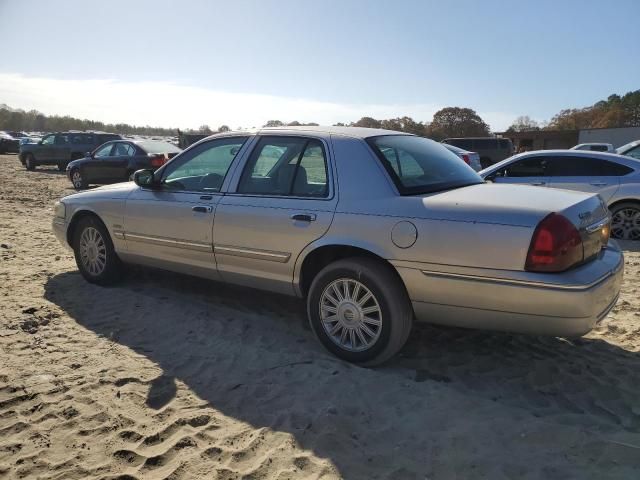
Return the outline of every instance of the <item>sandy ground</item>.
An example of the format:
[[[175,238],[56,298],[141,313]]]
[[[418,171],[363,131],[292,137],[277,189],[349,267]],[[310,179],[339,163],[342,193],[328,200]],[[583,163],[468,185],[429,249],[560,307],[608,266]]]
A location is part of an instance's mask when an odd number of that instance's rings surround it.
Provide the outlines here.
[[[120,286],[107,289],[87,284],[77,272],[72,257],[50,233],[51,205],[61,196],[72,193],[64,176],[51,168],[26,173],[14,155],[0,156],[0,471],[0,478],[235,479],[337,478],[366,479],[640,478],[640,247],[626,244],[626,277],[620,302],[610,316],[590,336],[576,341],[419,326],[399,357],[383,368],[368,370],[343,363],[326,354],[311,336],[300,301],[173,274],[134,269]]]

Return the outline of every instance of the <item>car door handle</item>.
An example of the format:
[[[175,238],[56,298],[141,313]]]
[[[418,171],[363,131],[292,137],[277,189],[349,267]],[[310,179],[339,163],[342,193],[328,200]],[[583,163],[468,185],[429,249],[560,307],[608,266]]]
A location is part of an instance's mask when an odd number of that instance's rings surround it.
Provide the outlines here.
[[[543,181],[540,181],[536,182],[532,182],[531,185],[536,186],[541,186],[546,184],[547,183]]]
[[[303,213],[299,213],[297,214],[292,214],[290,218],[295,221],[300,221],[311,222],[316,220],[316,214]]]
[[[591,185],[594,186],[605,186],[608,184],[605,182],[592,182]]]
[[[194,206],[193,208],[192,206],[192,211],[196,212],[205,213],[209,213],[212,211],[212,207],[208,206]]]

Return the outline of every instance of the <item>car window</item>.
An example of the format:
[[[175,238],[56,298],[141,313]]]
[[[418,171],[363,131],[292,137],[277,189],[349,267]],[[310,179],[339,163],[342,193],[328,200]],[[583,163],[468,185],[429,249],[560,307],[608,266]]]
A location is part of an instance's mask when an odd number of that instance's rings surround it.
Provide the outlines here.
[[[624,155],[626,155],[640,160],[640,145],[639,145],[634,148],[626,152]]]
[[[109,144],[99,147],[98,149],[94,155],[94,157],[98,158],[102,158],[111,156],[111,152],[113,148],[114,144]]]
[[[367,143],[371,146],[396,185],[401,194],[406,195],[427,193],[481,183],[481,178],[456,155],[441,145],[425,138],[407,135],[386,135],[366,139]],[[389,151],[393,151],[394,155],[389,157]]]
[[[548,157],[542,156],[535,156],[519,160],[505,167],[504,172],[504,176],[509,177],[536,177],[545,176],[548,161]]]
[[[214,140],[196,146],[179,157],[175,161],[168,164],[163,173],[163,183],[166,188],[174,190],[219,192],[231,164],[248,137],[244,136],[236,136]]]
[[[634,170],[630,168],[619,164],[596,158],[573,156],[559,156],[553,158],[549,166],[549,175],[554,176],[572,176],[577,177],[600,176],[617,176],[626,175]]]
[[[446,142],[444,143],[450,144],[465,150],[472,150],[473,146],[473,143],[471,139],[449,139],[444,141]]]
[[[68,135],[58,134],[55,137],[55,145],[64,145],[68,144]]]
[[[50,135],[43,138],[42,143],[44,145],[51,145],[54,143],[55,139],[55,135]]]
[[[326,156],[323,145],[319,140],[300,137],[270,137],[266,136],[260,138],[249,159],[243,171],[238,189],[238,193],[285,196],[325,197],[329,194]]]
[[[599,151],[604,152],[608,151],[608,147],[605,145],[591,145],[590,148],[590,150],[595,151]]]
[[[70,134],[69,136],[69,140],[71,144],[78,144],[82,145],[90,142],[87,142],[87,135],[85,134]]]
[[[473,148],[470,150],[474,151],[480,149],[494,149],[498,148],[498,143],[496,139],[492,138],[488,138],[484,139],[474,139],[472,144]]]
[[[115,146],[115,150],[113,154],[113,156],[134,156],[136,151],[135,149],[131,144],[118,142]]]

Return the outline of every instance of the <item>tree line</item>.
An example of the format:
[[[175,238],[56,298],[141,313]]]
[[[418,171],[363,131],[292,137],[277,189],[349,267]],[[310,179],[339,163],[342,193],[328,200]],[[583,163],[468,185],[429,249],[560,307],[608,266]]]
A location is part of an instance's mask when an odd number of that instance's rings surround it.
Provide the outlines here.
[[[527,116],[518,116],[506,132],[516,132],[534,130],[572,130],[590,128],[632,127],[640,125],[640,89],[621,95],[613,94],[606,99],[584,108],[563,109],[549,121],[540,123]],[[473,109],[458,107],[446,107],[436,112],[431,122],[417,121],[407,116],[388,119],[375,119],[371,117],[363,117],[357,121],[348,123],[337,123],[336,126],[345,126],[377,128],[406,132],[439,140],[450,137],[489,136],[491,132],[489,126]],[[96,130],[124,134],[175,136],[178,129],[146,126],[135,126],[124,123],[106,124],[102,122],[57,115],[49,116],[35,110],[28,111],[12,110],[0,104],[0,130],[36,131],[41,132],[73,130]],[[202,125],[198,130],[185,130],[184,133],[199,133],[208,134],[229,131],[229,125],[223,125],[214,130],[207,125]],[[296,121],[286,123],[279,120],[269,120],[264,127],[319,125],[315,122],[303,123]]]

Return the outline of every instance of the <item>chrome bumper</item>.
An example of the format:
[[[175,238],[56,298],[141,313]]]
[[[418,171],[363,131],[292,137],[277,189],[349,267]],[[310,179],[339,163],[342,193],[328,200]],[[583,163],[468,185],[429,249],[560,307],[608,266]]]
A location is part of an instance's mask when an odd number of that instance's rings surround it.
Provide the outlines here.
[[[415,265],[413,269],[401,261],[395,265],[407,288],[417,320],[427,322],[454,326],[544,335],[565,336],[579,336],[588,332],[609,313],[617,301],[623,278],[624,261],[622,253],[613,242],[608,248],[602,251],[596,260],[567,272],[556,274],[539,274],[528,272],[484,271],[455,267]]]

